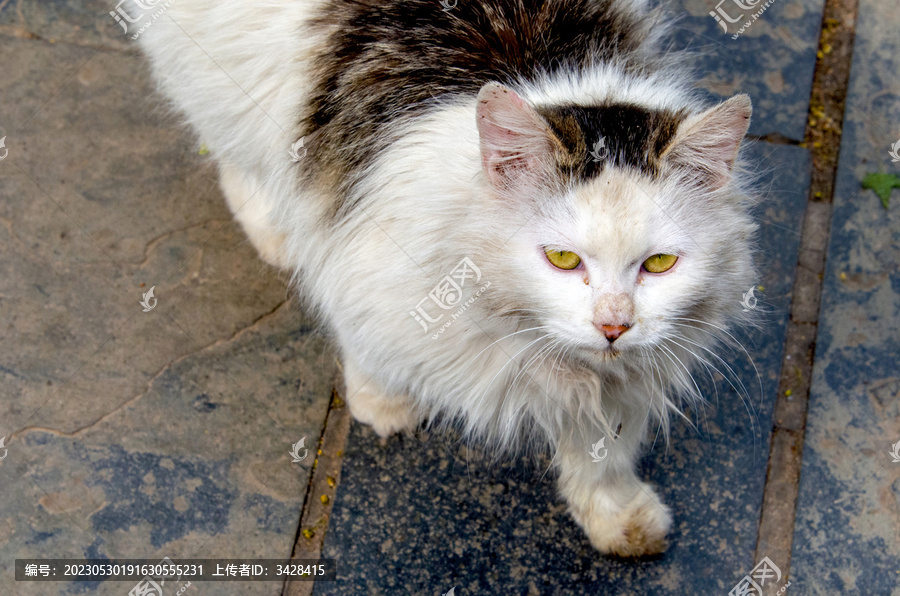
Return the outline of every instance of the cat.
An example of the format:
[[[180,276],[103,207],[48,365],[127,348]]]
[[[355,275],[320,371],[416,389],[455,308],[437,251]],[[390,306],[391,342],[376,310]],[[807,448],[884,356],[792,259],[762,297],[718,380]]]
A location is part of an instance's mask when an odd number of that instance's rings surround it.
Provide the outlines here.
[[[634,467],[653,426],[667,433],[669,416],[687,399],[701,398],[689,371],[713,360],[713,348],[742,316],[734,293],[754,280],[751,184],[737,163],[753,108],[744,94],[710,107],[697,97],[683,56],[662,50],[667,16],[644,0],[414,0],[195,0],[166,3],[166,11],[138,36],[160,89],[182,113],[219,167],[222,194],[262,259],[291,273],[292,282],[339,349],[350,413],[383,437],[436,420],[457,421],[463,431],[501,454],[535,444],[551,449],[560,495],[595,549],[629,558],[663,552],[673,516],[651,486],[638,478]],[[131,20],[153,19],[145,1],[127,5]]]

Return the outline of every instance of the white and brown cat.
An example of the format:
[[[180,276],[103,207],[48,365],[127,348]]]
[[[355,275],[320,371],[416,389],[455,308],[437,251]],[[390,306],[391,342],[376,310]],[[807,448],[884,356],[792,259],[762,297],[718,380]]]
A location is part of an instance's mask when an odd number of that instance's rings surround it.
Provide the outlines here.
[[[743,94],[712,108],[699,102],[678,57],[660,51],[665,17],[645,0],[462,0],[454,6],[434,0],[178,0],[152,21],[158,2],[125,3],[134,31],[148,22],[139,38],[162,90],[187,119],[217,161],[227,203],[264,260],[292,272],[298,290],[331,334],[341,356],[351,413],[384,436],[435,418],[460,421],[470,436],[497,450],[544,443],[553,451],[560,492],[593,545],[603,552],[633,557],[662,551],[672,519],[668,509],[633,470],[650,425],[663,427],[681,397],[698,398],[689,371],[706,360],[726,327],[741,315],[735,291],[753,284],[751,200],[733,168],[751,116],[751,102]]]

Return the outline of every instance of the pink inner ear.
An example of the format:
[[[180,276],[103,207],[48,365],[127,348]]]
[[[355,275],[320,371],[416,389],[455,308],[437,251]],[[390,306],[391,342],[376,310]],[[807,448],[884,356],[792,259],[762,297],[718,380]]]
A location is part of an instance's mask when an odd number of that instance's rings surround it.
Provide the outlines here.
[[[713,189],[721,188],[729,181],[741,142],[748,129],[752,110],[749,98],[745,95],[738,95],[719,105],[682,124],[685,129],[677,134],[672,146],[670,159],[682,166],[705,172],[705,183]]]
[[[476,112],[483,166],[492,185],[498,189],[508,190],[512,187],[536,182],[540,175],[543,162],[549,154],[550,146],[548,131],[540,115],[512,90],[496,83],[488,83],[479,93]]]

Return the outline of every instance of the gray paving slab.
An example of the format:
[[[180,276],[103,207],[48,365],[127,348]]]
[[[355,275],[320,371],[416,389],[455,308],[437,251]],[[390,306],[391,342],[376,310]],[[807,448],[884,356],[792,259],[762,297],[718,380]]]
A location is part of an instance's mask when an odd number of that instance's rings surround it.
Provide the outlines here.
[[[893,162],[889,152],[900,136],[900,87],[896,76],[900,69],[900,15],[894,6],[875,0],[861,0],[836,186],[831,237],[829,245],[800,484],[799,507],[792,557],[792,581],[805,593],[900,594],[900,462],[891,457],[892,446],[900,442],[900,247],[900,194],[895,190],[887,210],[873,191],[861,188],[862,177],[872,172],[900,174],[900,163]]]
[[[316,584],[316,595],[371,594],[443,594],[455,586],[456,596],[475,594],[684,594],[687,585],[690,593],[726,593],[751,569],[767,462],[772,412],[799,243],[799,229],[807,194],[809,164],[807,152],[794,146],[757,144],[753,152],[757,163],[770,170],[762,184],[768,188],[767,200],[760,206],[762,260],[765,324],[741,336],[760,373],[759,384],[751,362],[740,352],[726,357],[753,399],[746,405],[727,381],[702,385],[710,399],[710,408],[690,413],[699,430],[675,422],[670,446],[658,442],[643,460],[641,475],[658,487],[663,498],[673,509],[675,520],[669,549],[661,558],[636,562],[604,557],[592,549],[557,497],[551,475],[543,476],[548,461],[524,459],[493,467],[457,443],[452,436],[392,437],[383,445],[369,429],[354,422],[345,452],[341,483],[322,556],[337,558],[338,582]],[[734,289],[737,301],[745,289]]]
[[[0,2],[0,34],[39,39],[52,43],[63,42],[71,44],[100,46],[118,49],[128,49],[130,40],[126,37],[122,28],[109,13],[115,9],[120,0],[80,0],[76,2],[71,0],[10,0],[6,2]]]
[[[754,112],[749,134],[759,136],[778,135],[801,142],[804,137],[823,10],[825,0],[775,0],[764,9],[769,0],[674,0],[672,9],[679,19],[676,23],[676,47],[694,49],[698,55],[691,61],[701,79],[700,85],[711,98],[724,99],[738,93],[748,93],[753,100]],[[721,24],[711,14],[716,12]]]
[[[292,301],[280,275],[260,261],[229,214],[217,186],[214,168],[198,152],[197,143],[161,106],[139,55],[0,36],[0,59],[4,75],[0,119],[9,152],[0,164],[0,433],[8,450],[0,463],[0,594],[126,594],[130,588],[121,583],[15,583],[12,572],[15,558],[287,557],[291,554],[311,463],[292,464],[288,451],[302,437],[315,446],[330,402],[335,363],[327,344]],[[217,586],[221,594],[279,594],[283,586],[278,582]],[[138,302],[154,286],[156,306],[146,313]]]

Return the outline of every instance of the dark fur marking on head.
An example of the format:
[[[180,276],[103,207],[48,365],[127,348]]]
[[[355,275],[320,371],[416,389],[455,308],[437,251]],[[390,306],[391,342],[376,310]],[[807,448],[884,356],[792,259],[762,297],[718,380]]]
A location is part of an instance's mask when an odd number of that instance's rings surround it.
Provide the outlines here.
[[[608,165],[626,168],[632,168],[650,176],[658,176],[660,169],[659,157],[674,137],[679,125],[685,119],[686,113],[649,109],[623,103],[597,107],[565,106],[538,109],[568,153],[566,157],[558,160],[564,176],[580,180],[587,180],[597,175]]]

